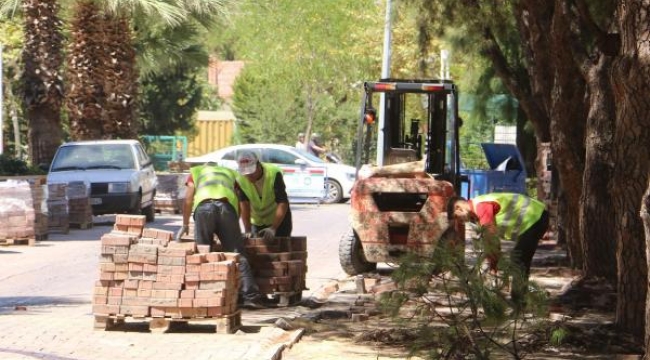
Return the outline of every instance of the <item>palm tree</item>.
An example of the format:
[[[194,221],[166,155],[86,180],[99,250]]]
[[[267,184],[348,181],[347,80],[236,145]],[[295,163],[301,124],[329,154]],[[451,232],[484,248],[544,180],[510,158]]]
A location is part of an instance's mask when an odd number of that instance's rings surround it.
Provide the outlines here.
[[[89,29],[95,29],[101,25],[101,33],[95,33],[93,41],[80,42],[72,46],[79,52],[78,57],[96,58],[89,63],[99,65],[98,77],[91,81],[99,83],[102,87],[93,87],[96,95],[104,97],[99,101],[101,128],[100,133],[102,138],[132,138],[137,136],[139,127],[137,115],[138,73],[136,65],[136,51],[134,45],[135,34],[132,21],[136,18],[139,25],[145,24],[144,20],[155,16],[159,23],[161,21],[167,26],[175,27],[192,20],[204,23],[214,16],[222,14],[228,0],[179,0],[171,1],[141,0],[137,1],[103,0],[104,10],[101,22],[91,16],[80,16],[85,13],[78,13],[71,33],[83,33]],[[68,101],[76,104],[71,107],[84,109],[98,105],[98,98],[91,96],[71,99]],[[71,67],[69,79],[84,78],[76,75],[78,71],[85,72],[86,68]],[[88,9],[93,1],[85,0],[87,4],[78,10]],[[96,51],[96,43],[102,43],[102,51]]]
[[[68,89],[65,104],[68,111],[71,138],[75,140],[96,139],[104,138],[104,130],[102,122],[102,113],[104,112],[105,94],[102,78],[108,55],[105,50],[104,39],[103,17],[97,4],[91,0],[85,0],[77,3],[74,11],[75,15],[71,25],[72,29],[67,58],[67,81]],[[107,133],[112,133],[109,128]]]
[[[78,3],[71,29],[71,34],[74,44],[69,46],[68,75],[71,90],[64,104],[70,113],[72,136],[78,138],[134,137],[137,133],[136,106],[137,82],[136,53],[133,46],[134,33],[133,22],[148,18],[172,27],[180,25],[185,21],[194,21],[204,25],[216,16],[224,14],[226,6],[231,0],[69,0]],[[56,0],[23,0],[23,14],[25,22],[24,72],[21,83],[24,93],[23,99],[26,116],[29,122],[29,153],[32,163],[37,164],[50,162],[63,136],[60,112],[63,101],[63,80],[60,70],[63,62],[62,47],[61,22],[58,17],[58,5]],[[20,0],[0,0],[0,13],[14,15],[20,8]]]
[[[59,8],[56,0],[24,0],[23,7],[25,41],[22,59],[24,66],[22,78],[23,104],[29,124],[29,154],[32,164],[49,164],[62,140],[61,115],[61,108],[64,94],[63,87],[63,81],[60,70],[63,62],[61,24],[58,14]]]

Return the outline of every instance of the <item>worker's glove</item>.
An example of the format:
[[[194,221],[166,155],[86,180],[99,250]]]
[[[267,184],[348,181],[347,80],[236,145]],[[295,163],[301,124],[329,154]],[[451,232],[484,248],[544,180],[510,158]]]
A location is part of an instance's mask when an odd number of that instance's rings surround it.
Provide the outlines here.
[[[272,240],[275,236],[275,229],[274,229],[270,227],[269,228],[265,228],[257,232],[257,236],[262,238],[266,241]]]
[[[251,239],[253,236],[254,235],[250,232],[244,232],[246,233],[242,233],[242,239],[245,240]]]
[[[188,234],[189,232],[189,226],[187,225],[183,225],[176,234],[175,238],[175,242],[180,242],[182,236]]]

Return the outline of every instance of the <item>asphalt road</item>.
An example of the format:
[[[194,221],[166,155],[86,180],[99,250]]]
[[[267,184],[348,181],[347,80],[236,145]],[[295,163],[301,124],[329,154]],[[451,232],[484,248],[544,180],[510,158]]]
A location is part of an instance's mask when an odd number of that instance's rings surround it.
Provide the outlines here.
[[[16,306],[73,304],[90,303],[93,286],[98,277],[99,271],[98,261],[100,248],[99,240],[103,234],[112,230],[114,216],[100,216],[94,218],[94,226],[89,229],[71,229],[68,234],[50,234],[48,240],[39,242],[34,246],[14,246],[0,247],[0,308],[12,308]],[[320,205],[292,204],[294,225],[293,236],[307,236],[308,250],[307,291],[303,292],[303,297],[308,297],[327,283],[345,276],[340,267],[338,260],[338,240],[348,229],[348,218],[349,204]],[[180,215],[157,215],[156,221],[146,226],[175,231],[182,224]]]

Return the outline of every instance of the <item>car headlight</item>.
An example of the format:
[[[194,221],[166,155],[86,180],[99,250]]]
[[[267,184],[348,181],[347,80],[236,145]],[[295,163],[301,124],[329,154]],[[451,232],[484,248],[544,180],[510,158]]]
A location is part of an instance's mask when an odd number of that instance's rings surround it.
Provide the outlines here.
[[[122,182],[124,183],[109,183],[108,188],[108,193],[127,193],[129,190],[129,183],[128,183]]]

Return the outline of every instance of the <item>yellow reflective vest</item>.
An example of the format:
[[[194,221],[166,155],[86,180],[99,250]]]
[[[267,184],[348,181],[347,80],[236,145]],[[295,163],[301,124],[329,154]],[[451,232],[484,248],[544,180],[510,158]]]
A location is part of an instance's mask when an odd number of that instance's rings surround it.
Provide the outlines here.
[[[237,173],[230,169],[221,166],[205,165],[192,167],[191,172],[195,187],[193,212],[201,202],[208,199],[221,199],[226,198],[230,204],[234,207],[238,215],[239,213],[238,197],[235,192],[235,184],[237,177]]]
[[[519,234],[527,230],[539,220],[545,208],[545,204],[542,202],[522,194],[512,193],[492,193],[478,196],[472,199],[473,204],[477,205],[482,202],[497,202],[501,208],[495,217],[496,225],[499,232],[499,236],[503,239],[516,241]]]
[[[261,193],[259,193],[254,183],[242,175],[239,180],[241,189],[249,200],[251,208],[251,223],[256,226],[271,225],[275,217],[277,206],[274,189],[275,179],[278,173],[281,173],[281,169],[273,164],[260,163],[263,169],[263,184]]]

